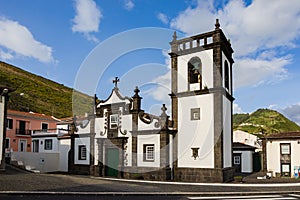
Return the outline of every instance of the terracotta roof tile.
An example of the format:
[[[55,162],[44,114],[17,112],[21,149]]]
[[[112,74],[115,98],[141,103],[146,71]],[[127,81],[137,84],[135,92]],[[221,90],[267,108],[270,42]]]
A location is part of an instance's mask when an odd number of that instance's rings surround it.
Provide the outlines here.
[[[265,137],[268,139],[285,139],[290,138],[288,139],[293,138],[300,138],[300,131],[297,131],[293,132],[288,132],[276,133],[270,134]]]
[[[58,121],[58,120],[51,116],[46,116],[48,115],[38,113],[30,112],[25,112],[12,110],[8,110],[8,116],[15,116],[31,118],[37,119],[41,119],[51,121]]]

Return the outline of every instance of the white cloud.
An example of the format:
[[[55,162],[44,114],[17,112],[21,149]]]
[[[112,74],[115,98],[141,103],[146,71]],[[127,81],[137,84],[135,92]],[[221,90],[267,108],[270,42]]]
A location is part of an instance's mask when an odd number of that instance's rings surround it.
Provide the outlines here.
[[[0,59],[4,60],[8,60],[13,59],[14,56],[9,52],[5,52],[0,49]]]
[[[299,103],[293,104],[287,107],[280,109],[279,107],[277,110],[286,116],[286,117],[295,122],[299,125],[300,125],[300,101]]]
[[[161,13],[158,13],[157,17],[162,23],[167,24],[169,23],[169,19],[168,18],[165,14]]]
[[[99,9],[96,4],[93,0],[76,0],[75,3],[76,11],[76,15],[73,20],[72,32],[76,32],[83,33],[86,38],[91,41],[98,42],[98,39],[93,35],[90,33],[95,33],[99,31],[100,19],[101,21],[102,15]]]
[[[15,21],[10,20],[2,17],[0,20],[0,47],[2,47],[0,50],[0,57],[3,59],[12,59],[15,54],[33,58],[37,59],[41,62],[45,62],[46,63],[54,61],[52,54],[52,48],[48,46],[43,44],[35,39],[30,31],[24,26]]]
[[[234,83],[235,89],[245,86],[257,86],[261,84],[266,84],[275,83],[284,79],[288,77],[288,71],[283,67],[287,65],[291,62],[290,57],[286,57],[282,57],[278,58],[275,57],[270,60],[268,59],[256,58],[254,59],[250,58],[236,59],[236,63],[234,66]]]
[[[241,0],[230,0],[224,7],[217,9],[213,7],[212,1],[207,1],[199,0],[196,7],[189,7],[171,21],[171,27],[184,32],[188,35],[205,32],[214,28],[213,25],[216,18],[220,19],[221,27],[230,40],[235,51],[234,55],[236,62],[234,66],[236,71],[235,75],[236,87],[240,87],[249,85],[273,82],[287,77],[286,65],[291,62],[291,57],[284,54],[283,47],[291,48],[296,46],[295,41],[299,37],[300,31],[300,5],[298,0],[292,0],[288,1],[280,0],[276,0],[269,2],[258,0],[253,0],[251,4],[247,5]]]
[[[124,5],[126,10],[130,10],[129,11],[133,9],[135,5],[132,0],[125,0],[125,4]]]
[[[241,108],[240,108],[238,104],[234,103],[233,104],[233,112],[234,114],[239,113],[244,113]]]

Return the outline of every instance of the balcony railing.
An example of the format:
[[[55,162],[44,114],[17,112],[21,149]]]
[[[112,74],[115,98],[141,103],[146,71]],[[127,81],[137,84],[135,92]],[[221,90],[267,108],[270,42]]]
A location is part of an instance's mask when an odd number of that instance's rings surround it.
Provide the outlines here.
[[[30,130],[16,129],[16,135],[29,135],[30,137],[31,133],[31,130]]]
[[[69,130],[65,129],[60,129],[56,128],[54,129],[48,129],[34,130],[32,131],[32,135],[37,134],[43,134],[48,133],[49,135],[49,133],[61,135],[62,134],[68,134],[69,132]]]

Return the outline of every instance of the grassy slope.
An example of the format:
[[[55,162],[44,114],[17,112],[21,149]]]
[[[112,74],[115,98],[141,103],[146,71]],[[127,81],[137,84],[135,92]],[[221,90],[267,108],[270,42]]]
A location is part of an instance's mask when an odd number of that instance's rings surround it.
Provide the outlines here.
[[[69,88],[45,78],[32,74],[21,69],[3,62],[0,62],[0,85],[7,86],[16,90],[10,95],[10,100],[8,105],[9,109],[17,110],[22,111],[31,111],[39,113],[43,113],[47,115],[51,115],[59,118],[71,116],[73,115],[72,110],[72,101],[73,89]],[[82,113],[86,112],[87,108],[86,103],[91,102],[91,98],[90,98],[83,94],[78,93],[77,102],[82,104],[81,109]],[[22,93],[25,95],[20,95]]]
[[[295,131],[300,130],[300,127],[295,123],[291,121],[285,117],[280,113],[276,111],[267,109],[258,109],[258,110],[251,114],[238,114],[234,115],[234,129],[237,130],[242,130],[251,133],[257,133],[262,131],[263,130],[266,134],[278,132],[284,132]]]

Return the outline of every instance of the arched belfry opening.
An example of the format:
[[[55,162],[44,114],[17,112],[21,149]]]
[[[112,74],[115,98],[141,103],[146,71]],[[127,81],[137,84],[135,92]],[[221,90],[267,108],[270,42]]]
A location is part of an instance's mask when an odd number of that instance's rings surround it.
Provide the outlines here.
[[[202,63],[200,58],[198,57],[194,57],[190,59],[188,63],[188,80],[189,84],[199,83],[200,84],[200,88],[202,88]]]
[[[225,72],[224,76],[225,75],[224,77],[225,81],[225,87],[228,91],[229,89],[230,82],[229,77],[229,66],[227,61],[224,62]]]

